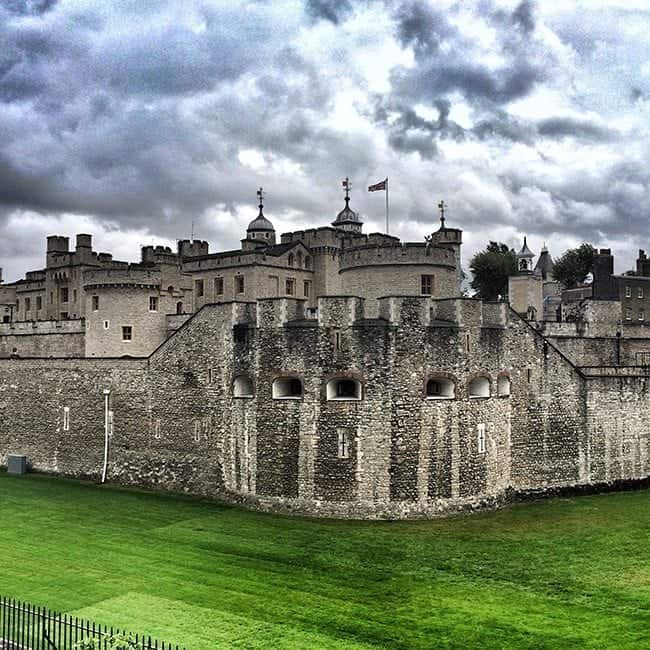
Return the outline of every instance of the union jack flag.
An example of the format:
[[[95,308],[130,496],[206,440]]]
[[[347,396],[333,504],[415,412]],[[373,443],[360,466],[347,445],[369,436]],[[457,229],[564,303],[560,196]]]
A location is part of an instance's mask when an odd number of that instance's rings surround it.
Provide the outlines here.
[[[384,180],[377,183],[369,186],[368,189],[369,192],[379,191],[382,190],[386,190],[387,182],[388,179],[384,179]]]

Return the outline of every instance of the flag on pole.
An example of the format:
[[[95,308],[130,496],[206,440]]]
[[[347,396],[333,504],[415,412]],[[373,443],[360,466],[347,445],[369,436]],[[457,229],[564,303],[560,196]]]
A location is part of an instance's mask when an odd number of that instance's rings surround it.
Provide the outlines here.
[[[387,180],[389,179],[384,179],[384,180],[372,185],[368,186],[368,191],[371,192],[385,190],[387,189]]]

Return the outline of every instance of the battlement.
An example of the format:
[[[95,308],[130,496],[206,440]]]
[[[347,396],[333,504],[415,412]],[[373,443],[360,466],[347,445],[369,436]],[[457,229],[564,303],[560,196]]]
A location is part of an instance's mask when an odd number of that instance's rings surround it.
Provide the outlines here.
[[[364,266],[411,264],[434,265],[455,268],[457,263],[455,253],[451,250],[443,247],[431,246],[424,243],[403,243],[405,244],[356,247],[344,250],[341,255],[341,272]]]
[[[85,323],[84,319],[71,319],[69,320],[27,321],[20,321],[9,323],[0,323],[0,336],[13,335],[55,334],[68,333],[85,333]]]
[[[144,268],[134,265],[127,265],[123,267],[120,265],[114,265],[108,268],[88,270],[84,272],[83,277],[84,288],[107,286],[123,285],[138,286],[144,285],[149,286],[160,286],[161,282],[161,271],[149,268]]]

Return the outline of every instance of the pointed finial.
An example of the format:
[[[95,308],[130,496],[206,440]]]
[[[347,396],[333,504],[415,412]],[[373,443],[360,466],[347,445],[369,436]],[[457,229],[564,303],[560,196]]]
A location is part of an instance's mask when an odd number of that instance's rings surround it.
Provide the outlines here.
[[[260,187],[257,191],[257,195],[259,203],[258,208],[259,206],[259,215],[257,216],[263,216],[263,202],[264,192],[262,187]]]
[[[446,205],[444,201],[445,200],[441,200],[438,205],[439,211],[440,209],[440,214],[441,228],[444,229],[445,227],[445,211],[447,206]]]
[[[351,184],[348,177],[347,177],[342,181],[342,185],[345,190],[345,196],[346,206],[349,202],[349,193],[351,188]]]

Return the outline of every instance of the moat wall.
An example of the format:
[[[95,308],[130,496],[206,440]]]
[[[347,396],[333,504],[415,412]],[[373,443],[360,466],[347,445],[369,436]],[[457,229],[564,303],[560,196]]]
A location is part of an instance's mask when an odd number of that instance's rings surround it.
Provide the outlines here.
[[[35,470],[98,478],[102,472],[104,432],[104,389],[109,389],[114,420],[108,468],[109,481],[226,498],[260,508],[325,516],[358,517],[416,517],[498,505],[512,490],[529,492],[648,476],[648,378],[585,378],[564,355],[503,305],[484,304],[474,300],[435,300],[411,297],[392,297],[379,300],[380,319],[364,319],[364,300],[352,297],[320,299],[318,320],[304,320],[304,300],[279,299],[205,306],[147,359],[0,359],[0,464],[8,453],[26,453]],[[327,383],[336,378],[354,378],[362,387],[361,400],[328,399]],[[302,394],[295,398],[273,398],[273,383],[279,376],[302,380]],[[426,383],[431,377],[453,381],[454,395],[448,398],[426,396]],[[470,396],[470,384],[481,376],[489,382],[490,397]],[[243,398],[233,395],[234,379],[249,378],[252,390]],[[485,450],[480,449],[478,425],[485,425]],[[69,431],[63,429],[63,408],[69,407]],[[342,435],[348,446],[341,454]]]

